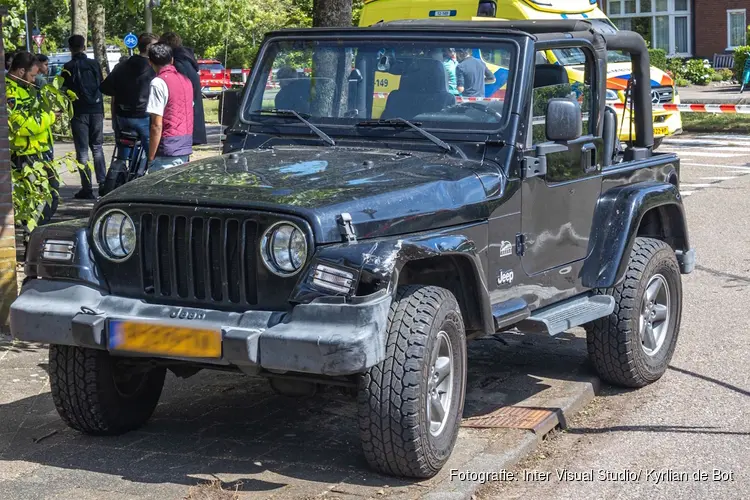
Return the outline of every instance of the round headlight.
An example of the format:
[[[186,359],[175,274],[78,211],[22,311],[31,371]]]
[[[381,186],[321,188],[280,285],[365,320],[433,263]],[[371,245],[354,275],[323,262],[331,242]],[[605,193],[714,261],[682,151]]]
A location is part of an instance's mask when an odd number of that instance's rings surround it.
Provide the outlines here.
[[[304,265],[307,255],[307,243],[305,235],[296,225],[286,222],[280,222],[267,229],[263,236],[261,243],[261,253],[264,264],[273,273],[280,276],[291,276],[297,273]]]
[[[98,250],[107,258],[114,261],[122,261],[128,258],[133,252],[135,248],[136,236],[135,228],[133,223],[129,216],[120,210],[110,210],[100,217],[95,223],[93,239]]]

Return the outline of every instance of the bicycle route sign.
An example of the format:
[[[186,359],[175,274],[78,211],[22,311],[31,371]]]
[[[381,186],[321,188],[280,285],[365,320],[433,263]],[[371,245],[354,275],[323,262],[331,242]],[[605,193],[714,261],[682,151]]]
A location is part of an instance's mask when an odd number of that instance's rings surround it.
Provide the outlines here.
[[[134,33],[130,32],[124,38],[124,42],[125,46],[129,49],[134,49],[138,44],[138,38]]]

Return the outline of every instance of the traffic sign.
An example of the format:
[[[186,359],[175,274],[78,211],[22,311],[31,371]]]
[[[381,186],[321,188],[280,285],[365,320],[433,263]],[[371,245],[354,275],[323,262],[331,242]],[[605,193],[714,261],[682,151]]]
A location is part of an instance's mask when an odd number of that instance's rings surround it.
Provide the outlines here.
[[[138,38],[134,33],[130,32],[124,38],[124,43],[127,48],[132,50],[133,49],[138,45]]]
[[[37,46],[39,47],[40,49],[45,39],[45,36],[43,35],[33,35],[32,38]]]

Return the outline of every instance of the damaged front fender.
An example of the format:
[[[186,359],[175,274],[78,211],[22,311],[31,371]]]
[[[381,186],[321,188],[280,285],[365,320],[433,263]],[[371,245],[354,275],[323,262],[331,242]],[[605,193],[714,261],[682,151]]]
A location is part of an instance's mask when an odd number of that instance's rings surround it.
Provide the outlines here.
[[[356,277],[348,296],[366,296],[385,289],[394,294],[399,285],[416,284],[442,286],[452,291],[462,306],[468,330],[480,330],[486,333],[494,333],[486,276],[487,223],[479,223],[433,233],[364,241],[346,244],[328,245],[318,248],[306,276],[300,279],[292,297],[292,302],[305,303],[321,296],[331,295],[330,291],[318,289],[313,283],[312,277],[318,263],[350,270]]]

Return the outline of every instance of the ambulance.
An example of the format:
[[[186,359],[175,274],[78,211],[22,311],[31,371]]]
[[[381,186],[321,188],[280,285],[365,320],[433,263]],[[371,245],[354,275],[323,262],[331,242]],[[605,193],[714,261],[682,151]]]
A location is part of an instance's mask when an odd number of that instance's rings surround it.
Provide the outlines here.
[[[617,31],[616,27],[597,6],[597,0],[365,0],[360,19],[360,26],[368,26],[381,22],[406,19],[467,20],[483,21],[494,18],[513,20],[542,19],[584,19],[592,23],[595,29],[603,33]],[[631,65],[629,57],[618,52],[609,52],[607,69],[607,100],[610,105],[626,103],[626,93],[631,75]],[[548,51],[543,56],[544,62],[558,64],[565,66],[572,84],[582,83],[584,72],[582,54],[564,49]],[[679,97],[673,79],[659,68],[651,67],[652,104],[679,103]],[[682,123],[679,111],[653,110],[655,148],[660,145],[664,137],[682,133]],[[483,58],[489,69],[496,73],[496,82],[486,88],[486,97],[502,97],[507,72],[500,61],[494,61]],[[620,140],[627,141],[634,136],[630,112],[626,109],[617,108]],[[375,93],[385,98],[388,93],[398,88],[399,76],[385,74],[378,77]],[[382,104],[376,99],[375,108]]]

